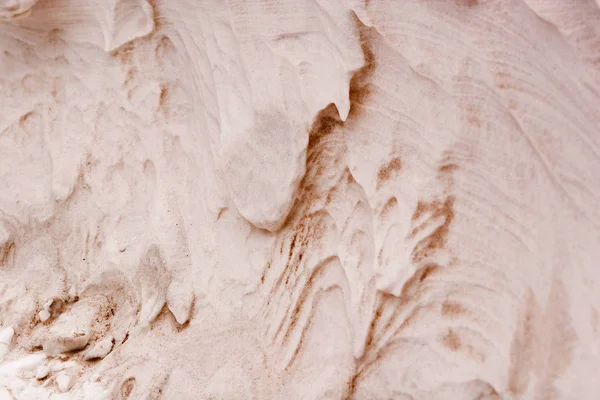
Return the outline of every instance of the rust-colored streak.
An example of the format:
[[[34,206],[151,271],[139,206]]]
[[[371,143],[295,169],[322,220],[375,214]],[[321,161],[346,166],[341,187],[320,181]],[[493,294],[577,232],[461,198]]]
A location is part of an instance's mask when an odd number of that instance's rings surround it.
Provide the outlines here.
[[[460,7],[463,7],[472,8],[478,5],[479,4],[479,0],[456,0],[456,5]]]
[[[308,147],[313,148],[325,137],[332,133],[335,128],[342,125],[342,122],[339,118],[337,109],[333,103],[331,103],[318,113],[312,125],[309,135],[309,140]]]
[[[510,392],[518,396],[524,393],[527,388],[530,378],[530,374],[533,366],[535,347],[535,338],[537,334],[540,310],[535,300],[534,293],[530,289],[522,313],[521,320],[517,326],[517,329],[511,345],[510,356],[510,368],[509,373],[508,388]]]
[[[425,203],[421,201],[419,201],[416,207],[412,217],[412,221],[416,221],[418,219],[427,211],[429,206]]]
[[[443,248],[446,243],[450,225],[454,217],[453,205],[455,200],[454,196],[449,196],[443,203],[439,202],[433,202],[428,204],[422,203],[418,206],[413,215],[413,221],[418,213],[419,216],[425,211],[431,211],[431,219],[443,218],[443,223],[430,234],[426,237],[420,240],[412,251],[412,259],[413,263],[417,263],[430,256],[435,250]],[[423,226],[414,229],[409,237],[415,237],[423,228]]]
[[[5,267],[9,265],[10,264],[15,252],[16,247],[14,242],[9,242],[11,243],[6,244],[1,248],[0,249],[0,267]]]
[[[423,282],[424,281],[435,273],[441,271],[442,267],[434,263],[429,263],[423,267],[420,275],[419,276],[419,282]]]
[[[168,54],[172,53],[176,50],[175,49],[173,44],[169,38],[165,36],[164,36],[157,40],[157,43],[155,49],[155,55],[158,60],[161,60],[165,58]]]
[[[372,92],[369,83],[377,65],[370,40],[370,36],[375,29],[369,28],[362,24],[355,15],[354,15],[363,54],[365,64],[353,76],[350,82],[349,94],[350,102],[350,107],[349,118],[358,118],[361,114],[360,106],[366,103]]]
[[[536,381],[535,400],[554,399],[560,398],[556,383],[567,371],[574,358],[573,350],[574,344],[577,339],[577,334],[572,325],[569,297],[564,285],[562,276],[555,272],[552,283],[547,305],[544,311],[543,319],[545,327],[543,334],[549,339],[548,345],[551,351],[543,353],[542,349],[537,350],[539,362],[535,364],[535,370],[544,372],[542,376]]]
[[[321,300],[321,296],[333,290],[339,289],[339,286],[334,286],[324,290],[318,290],[314,295],[311,307],[310,314],[307,319],[307,324],[303,328],[300,333],[300,337],[297,344],[294,352],[292,356],[287,364],[285,369],[288,370],[292,367],[305,346],[306,337],[312,326],[314,319],[314,315]]]
[[[305,252],[311,250],[311,244],[319,243],[323,232],[322,222],[324,213],[316,213],[304,217],[291,228],[294,232],[288,255],[288,260],[283,270],[278,276],[272,287],[268,303],[270,303],[274,295],[287,296],[295,291],[297,286],[302,284],[303,280],[298,278],[311,272],[305,269],[303,260]],[[295,325],[294,318],[300,311],[303,299],[302,296],[307,296],[306,289],[307,285],[311,286],[314,275],[310,275],[307,282],[304,283],[303,291],[299,299],[294,303],[287,305],[286,315],[290,316],[292,325]],[[279,322],[278,328],[275,333],[275,337],[279,337],[288,320],[284,319]],[[285,334],[287,336],[291,328],[288,327]],[[284,337],[284,341],[287,341],[287,337]],[[318,268],[312,271],[313,274]]]
[[[395,157],[385,165],[381,167],[378,173],[377,178],[377,189],[381,188],[385,182],[389,181],[394,175],[402,169],[402,163],[400,157]]]
[[[445,301],[442,305],[442,315],[447,316],[456,316],[462,314],[466,312],[465,308],[459,304],[455,302],[449,301]]]
[[[446,174],[450,174],[457,170],[459,168],[458,165],[451,163],[449,164],[445,164],[439,167],[439,173],[443,175]]]
[[[169,93],[169,89],[165,86],[162,86],[161,89],[159,97],[159,107],[164,110],[166,106],[166,104],[168,97]]]
[[[126,64],[130,62],[135,48],[134,43],[135,42],[130,42],[113,51],[112,55],[117,57],[122,64]]]
[[[473,104],[467,104],[466,109],[466,115],[468,123],[477,127],[481,127],[480,111],[478,107],[477,107]]]
[[[453,351],[455,351],[459,350],[462,344],[460,338],[452,329],[448,329],[450,330],[441,338],[441,343],[447,348]]]
[[[398,202],[396,198],[397,197],[391,197],[386,203],[383,207],[379,215],[379,220],[382,221],[386,219],[391,211],[398,206]]]
[[[128,399],[132,393],[135,387],[136,382],[135,378],[132,377],[127,379],[122,383],[119,393],[119,398],[123,400]]]
[[[374,340],[376,327],[378,322],[382,315],[385,304],[385,298],[379,297],[379,303],[377,306],[371,321],[365,344],[368,349],[372,344]]]
[[[294,308],[292,312],[289,316],[290,324],[284,335],[283,339],[283,343],[285,343],[289,340],[289,336],[294,329],[298,321],[300,312],[313,288],[316,279],[320,277],[323,273],[325,267],[332,261],[334,257],[330,257],[320,264],[313,270],[303,288],[296,302],[296,306]]]
[[[261,284],[264,284],[265,278],[268,271],[270,270],[271,266],[271,262],[269,261],[265,266],[261,275]]]

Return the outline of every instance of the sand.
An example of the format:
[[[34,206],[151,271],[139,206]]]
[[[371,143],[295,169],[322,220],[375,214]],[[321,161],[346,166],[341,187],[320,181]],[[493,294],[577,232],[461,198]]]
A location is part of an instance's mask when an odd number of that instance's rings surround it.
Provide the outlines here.
[[[0,400],[9,399],[597,399],[600,392],[600,180],[600,5],[597,1],[527,0],[386,1],[328,0],[247,1],[195,0],[2,0],[0,6]]]

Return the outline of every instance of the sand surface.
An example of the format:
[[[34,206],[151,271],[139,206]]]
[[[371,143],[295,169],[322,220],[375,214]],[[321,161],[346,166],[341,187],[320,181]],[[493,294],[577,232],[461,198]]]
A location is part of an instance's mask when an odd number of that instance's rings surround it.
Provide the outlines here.
[[[596,0],[278,0],[0,0],[0,399],[401,399],[405,400],[600,399],[600,7]]]

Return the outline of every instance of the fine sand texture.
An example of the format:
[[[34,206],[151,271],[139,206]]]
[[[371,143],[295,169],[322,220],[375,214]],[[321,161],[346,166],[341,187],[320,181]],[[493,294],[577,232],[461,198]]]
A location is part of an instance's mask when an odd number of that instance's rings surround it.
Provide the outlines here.
[[[600,389],[600,0],[0,0],[0,400],[130,399],[539,400],[598,400]]]

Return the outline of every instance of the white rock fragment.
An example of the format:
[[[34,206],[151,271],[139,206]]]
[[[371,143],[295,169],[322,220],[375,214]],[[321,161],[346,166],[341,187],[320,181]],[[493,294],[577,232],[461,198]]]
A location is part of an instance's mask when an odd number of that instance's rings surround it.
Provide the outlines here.
[[[0,360],[8,353],[14,334],[14,330],[12,327],[8,327],[0,330]]]
[[[14,330],[13,328],[9,326],[0,330],[0,343],[8,345],[12,342],[12,339],[14,334]]]
[[[64,362],[56,360],[54,361],[56,361],[51,367],[51,371],[53,372],[57,372],[77,367],[77,363],[73,361]]]
[[[98,310],[97,305],[86,302],[78,302],[67,312],[60,315],[50,329],[47,336],[42,339],[42,345],[44,350],[48,355],[55,356],[66,352],[83,349],[87,344],[92,333],[92,322]]]
[[[36,354],[31,354],[17,359],[8,363],[0,364],[0,376],[5,375],[16,375],[20,374],[24,371],[32,370],[39,367],[43,363],[46,358],[45,354],[38,353]]]
[[[61,392],[66,392],[70,389],[71,385],[71,380],[69,376],[65,374],[61,373],[56,377],[56,381],[58,388]]]
[[[63,353],[83,349],[87,344],[89,340],[89,332],[76,332],[74,333],[56,334],[49,338],[45,338],[43,342],[43,348],[46,353],[54,356]]]
[[[44,365],[39,368],[38,369],[35,376],[37,378],[36,379],[40,380],[44,379],[49,375],[50,371],[50,367],[48,365]]]
[[[72,286],[69,290],[68,295],[70,301],[73,301],[77,295],[77,291],[76,286]]]
[[[47,309],[43,309],[38,313],[38,317],[41,322],[45,322],[46,321],[50,318],[51,314],[50,313]]]
[[[112,336],[109,336],[100,341],[93,346],[92,349],[87,352],[84,357],[85,360],[97,359],[101,359],[105,357],[109,354],[113,347],[114,342]]]
[[[43,308],[46,310],[50,310],[50,308],[54,302],[54,300],[52,299],[50,300],[49,300],[44,304]]]

